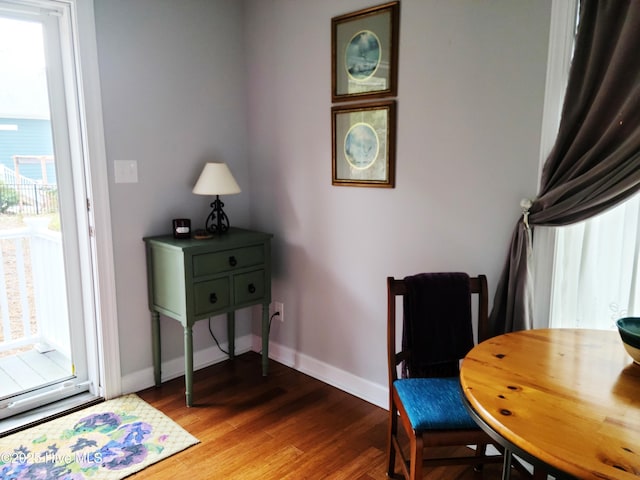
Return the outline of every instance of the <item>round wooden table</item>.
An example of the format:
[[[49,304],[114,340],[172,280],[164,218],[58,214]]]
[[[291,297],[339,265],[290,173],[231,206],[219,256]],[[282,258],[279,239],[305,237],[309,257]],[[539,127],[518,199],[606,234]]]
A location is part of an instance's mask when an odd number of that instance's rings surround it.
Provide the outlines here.
[[[557,478],[636,480],[640,477],[640,367],[628,356],[616,331],[569,329],[538,329],[505,334],[488,340],[474,347],[463,360],[460,377],[470,413],[484,430],[506,449],[508,462],[512,452],[535,465],[540,465]],[[503,478],[509,478],[506,469]]]

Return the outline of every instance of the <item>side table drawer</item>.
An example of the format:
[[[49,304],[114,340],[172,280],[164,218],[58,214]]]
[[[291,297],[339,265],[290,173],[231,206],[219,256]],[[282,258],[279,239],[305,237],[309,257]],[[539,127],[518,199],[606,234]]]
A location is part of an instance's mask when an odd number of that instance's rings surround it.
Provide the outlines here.
[[[248,247],[228,250],[197,255],[193,256],[193,273],[194,277],[216,274],[222,272],[261,264],[265,262],[264,253],[264,249],[262,245],[257,245]]]
[[[236,304],[241,304],[257,300],[263,297],[265,293],[265,270],[257,270],[252,272],[241,274],[234,276],[234,290],[235,296],[234,300]]]
[[[194,283],[194,313],[196,316],[212,312],[229,307],[231,303],[230,294],[230,287],[228,277],[214,280]]]

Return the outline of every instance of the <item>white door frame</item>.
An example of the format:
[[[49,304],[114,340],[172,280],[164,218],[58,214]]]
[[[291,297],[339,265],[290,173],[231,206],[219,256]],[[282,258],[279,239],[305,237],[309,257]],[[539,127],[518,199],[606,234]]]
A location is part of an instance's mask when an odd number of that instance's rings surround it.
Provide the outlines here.
[[[76,214],[68,217],[84,234],[78,236],[72,248],[79,250],[82,267],[76,263],[74,267],[80,274],[81,290],[91,289],[91,295],[82,294],[84,311],[76,312],[75,318],[85,318],[85,336],[77,340],[87,347],[87,363],[81,366],[93,386],[91,394],[110,399],[121,394],[121,379],[115,279],[109,201],[108,180],[101,101],[93,0],[2,0],[10,6],[8,11],[26,15],[45,15],[62,19],[56,24],[61,36],[53,35],[48,42],[61,42],[60,47],[48,50],[51,55],[63,54],[54,63],[62,66],[64,73],[55,70],[54,90],[64,89],[65,94],[56,93],[50,100],[58,101],[64,96],[66,104],[56,106],[57,111],[69,126],[68,135],[58,133],[59,145],[68,150],[67,155],[76,166],[64,177],[73,182],[68,189],[79,193],[73,201]]]
[[[100,395],[108,399],[119,396],[122,392],[114,263],[109,196],[107,164],[102,111],[93,0],[60,0],[69,5],[74,13],[73,22],[76,31],[74,36],[80,69],[78,73],[81,108],[84,112],[85,151],[88,156],[87,164],[90,169],[87,186],[92,203],[92,209],[95,276],[98,356],[100,364]]]

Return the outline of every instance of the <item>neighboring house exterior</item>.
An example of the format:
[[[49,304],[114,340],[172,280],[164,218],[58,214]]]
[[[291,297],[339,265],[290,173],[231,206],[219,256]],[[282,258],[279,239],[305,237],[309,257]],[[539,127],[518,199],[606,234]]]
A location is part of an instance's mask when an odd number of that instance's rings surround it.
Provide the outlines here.
[[[14,155],[32,157],[49,156],[50,160],[42,162],[38,161],[21,164],[19,168],[20,175],[36,181],[48,184],[56,184],[55,163],[51,160],[53,156],[53,148],[51,128],[51,123],[49,119],[42,119],[7,117],[0,117],[0,163],[11,170],[15,170]]]

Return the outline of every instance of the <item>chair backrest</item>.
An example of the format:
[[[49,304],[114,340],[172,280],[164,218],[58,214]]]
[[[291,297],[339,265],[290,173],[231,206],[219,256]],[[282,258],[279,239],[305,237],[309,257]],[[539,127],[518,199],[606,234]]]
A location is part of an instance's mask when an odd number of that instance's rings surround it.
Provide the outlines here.
[[[408,291],[406,283],[403,279],[396,279],[388,276],[387,281],[388,304],[387,319],[387,345],[389,376],[390,386],[398,377],[398,365],[409,358],[411,352],[407,350],[398,349],[396,342],[396,297],[404,297]],[[478,343],[488,338],[488,291],[486,275],[479,275],[476,277],[470,277],[470,291],[472,295],[477,295],[477,335]]]

